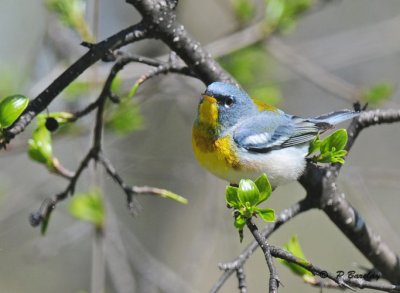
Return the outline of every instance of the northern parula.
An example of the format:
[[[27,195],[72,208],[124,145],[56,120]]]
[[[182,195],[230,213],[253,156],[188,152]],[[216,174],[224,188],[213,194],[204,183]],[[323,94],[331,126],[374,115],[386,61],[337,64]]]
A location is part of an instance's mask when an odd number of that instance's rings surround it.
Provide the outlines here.
[[[339,123],[358,116],[359,112],[348,110],[343,110],[326,114],[312,118],[303,118],[287,114],[272,106],[253,100],[242,90],[235,85],[222,82],[214,82],[208,86],[199,104],[197,118],[194,123],[192,134],[192,143],[195,155],[201,165],[215,175],[233,184],[238,184],[241,178],[254,179],[265,172],[273,187],[295,180],[303,173],[306,165],[306,158],[310,142],[320,133],[332,128]]]

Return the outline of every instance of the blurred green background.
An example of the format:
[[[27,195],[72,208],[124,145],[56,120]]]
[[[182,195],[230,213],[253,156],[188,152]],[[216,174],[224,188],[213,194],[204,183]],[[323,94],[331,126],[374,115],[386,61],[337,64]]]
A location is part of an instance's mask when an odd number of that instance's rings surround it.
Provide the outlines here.
[[[208,292],[220,275],[217,264],[235,258],[252,238],[245,230],[244,243],[240,244],[224,199],[225,183],[202,170],[194,159],[191,148],[191,126],[204,85],[192,79],[170,75],[152,79],[141,86],[135,96],[140,105],[140,119],[137,108],[133,114],[138,130],[124,134],[107,130],[104,141],[105,151],[128,184],[155,186],[171,190],[189,199],[189,205],[184,206],[172,201],[144,196],[139,199],[143,210],[134,218],[127,211],[123,194],[110,178],[104,177],[102,184],[108,205],[107,216],[115,221],[109,231],[110,241],[106,243],[111,267],[123,268],[124,259],[128,266],[123,270],[109,270],[107,277],[107,292]],[[0,151],[0,292],[77,292],[90,290],[90,279],[93,231],[90,225],[76,220],[69,215],[66,202],[61,203],[53,214],[47,235],[43,236],[28,224],[29,213],[37,209],[45,198],[65,189],[66,181],[49,174],[42,166],[29,160],[26,154],[26,143],[31,133],[31,127],[10,145],[7,151]],[[400,54],[400,1],[354,0],[349,1],[330,1],[304,14],[293,23],[287,22],[283,31],[274,38],[300,56],[345,82],[345,92],[356,90],[371,96],[370,100],[391,94],[390,98],[372,107],[399,108]],[[61,25],[53,14],[48,11],[41,0],[2,0],[0,15],[0,96],[21,92],[33,98],[42,90],[69,64],[84,52],[77,34]],[[386,125],[365,130],[357,141],[342,171],[339,184],[349,200],[361,213],[372,228],[397,252],[400,245],[400,228],[398,224],[400,157],[396,154],[400,147],[400,129],[398,125]],[[275,104],[286,111],[301,116],[310,116],[352,106],[352,102],[323,89],[276,58],[282,51],[273,43],[253,46],[218,59],[251,94]],[[272,244],[282,246],[294,233],[298,234],[306,257],[318,266],[334,271],[360,270],[357,265],[370,265],[321,211],[307,213],[286,224],[269,239]],[[247,7],[234,8],[240,1],[216,0],[186,0],[179,3],[178,17],[194,37],[207,44],[241,30],[263,13],[262,2],[254,0],[255,10],[245,13]],[[95,23],[93,11],[97,11],[98,25],[95,33],[100,40],[139,20],[139,14],[123,1],[88,1],[87,14],[88,24]],[[74,170],[90,144],[91,118],[79,122],[79,127],[54,138],[54,152],[67,168]],[[81,76],[86,89],[66,94],[51,105],[50,111],[80,108],[96,96],[110,66],[102,64]],[[261,253],[257,252],[245,266],[249,292],[265,292],[268,272]],[[268,205],[279,211],[303,197],[305,192],[297,182],[276,189]],[[278,262],[278,272],[283,285],[279,292],[319,292],[319,288],[311,288]],[[132,45],[128,50],[150,56],[157,56],[169,52],[155,40]],[[131,64],[121,76],[121,90],[127,90],[148,68]],[[80,181],[78,191],[86,191],[93,182],[93,175],[88,172]],[[130,274],[134,289],[115,284],[123,274]],[[220,292],[236,292],[237,282],[233,276]],[[368,90],[378,84],[377,94]],[[334,83],[333,91],[341,89]]]

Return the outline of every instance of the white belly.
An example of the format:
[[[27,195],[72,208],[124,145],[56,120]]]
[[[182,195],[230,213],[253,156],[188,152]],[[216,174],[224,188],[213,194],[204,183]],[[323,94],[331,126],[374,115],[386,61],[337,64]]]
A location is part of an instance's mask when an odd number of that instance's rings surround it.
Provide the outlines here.
[[[303,173],[306,165],[305,157],[308,152],[308,144],[301,146],[290,147],[272,151],[264,154],[260,153],[253,153],[242,150],[239,150],[240,153],[241,165],[249,167],[241,170],[231,170],[224,175],[223,178],[231,183],[235,183],[238,184],[240,180],[246,178],[254,180],[263,173],[266,173],[270,182],[273,187],[297,180],[299,176]]]

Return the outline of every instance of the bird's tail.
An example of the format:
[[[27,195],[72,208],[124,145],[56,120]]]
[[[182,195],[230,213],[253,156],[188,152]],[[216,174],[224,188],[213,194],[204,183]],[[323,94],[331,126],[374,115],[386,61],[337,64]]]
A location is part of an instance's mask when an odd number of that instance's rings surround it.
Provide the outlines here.
[[[345,121],[356,117],[360,115],[361,113],[360,111],[356,111],[348,110],[344,109],[346,110],[342,110],[329,113],[319,116],[315,117],[311,119],[309,119],[318,123],[328,123],[332,125],[335,125]]]

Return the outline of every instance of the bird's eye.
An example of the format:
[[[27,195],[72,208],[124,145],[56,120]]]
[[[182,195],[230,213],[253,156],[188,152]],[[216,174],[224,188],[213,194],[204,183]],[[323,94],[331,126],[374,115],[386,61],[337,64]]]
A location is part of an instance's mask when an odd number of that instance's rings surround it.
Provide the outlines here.
[[[233,97],[229,96],[225,98],[225,107],[231,107],[233,105],[234,101]]]

